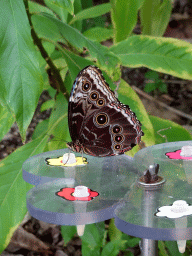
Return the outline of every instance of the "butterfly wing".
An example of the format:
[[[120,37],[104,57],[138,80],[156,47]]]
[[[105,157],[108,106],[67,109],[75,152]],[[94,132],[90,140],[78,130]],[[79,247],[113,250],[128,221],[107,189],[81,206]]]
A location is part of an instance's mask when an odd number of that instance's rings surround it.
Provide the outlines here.
[[[140,123],[137,119],[135,114],[132,112],[128,106],[122,104],[115,96],[104,79],[100,70],[93,66],[88,66],[80,72],[75,81],[72,89],[69,101],[68,112],[69,131],[73,142],[68,144],[68,146],[72,146],[72,149],[76,151],[82,151],[88,154],[96,156],[105,156],[121,154],[131,149],[136,144],[140,142],[141,137],[143,134]]]
[[[137,119],[134,113],[130,110],[128,106],[124,105],[117,101],[108,104],[100,109],[96,111],[85,120],[84,127],[82,131],[84,150],[85,153],[96,156],[105,156],[116,155],[121,154],[133,148],[137,144],[139,143],[143,134],[140,123]]]
[[[112,101],[116,101],[117,100],[113,92],[109,87],[104,78],[100,70],[96,67],[92,66],[88,66],[81,71],[78,75],[74,83],[69,100],[68,111],[68,119],[69,129],[72,141],[75,141],[80,138],[85,120],[87,119],[87,116],[91,115],[95,110],[99,109],[104,105]]]

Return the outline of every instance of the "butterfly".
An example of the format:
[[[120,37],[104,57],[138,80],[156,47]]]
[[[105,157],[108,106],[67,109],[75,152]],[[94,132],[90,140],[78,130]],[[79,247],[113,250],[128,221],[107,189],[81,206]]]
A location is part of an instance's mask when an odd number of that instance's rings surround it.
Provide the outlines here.
[[[68,121],[69,129],[72,141],[67,143],[68,148],[76,152],[82,152],[89,155],[101,157],[107,156],[118,155],[130,150],[137,144],[140,142],[141,138],[144,134],[141,129],[141,124],[134,113],[130,110],[129,106],[123,104],[116,98],[114,93],[105,80],[100,69],[95,66],[87,66],[79,73],[73,85],[69,99],[68,110]]]

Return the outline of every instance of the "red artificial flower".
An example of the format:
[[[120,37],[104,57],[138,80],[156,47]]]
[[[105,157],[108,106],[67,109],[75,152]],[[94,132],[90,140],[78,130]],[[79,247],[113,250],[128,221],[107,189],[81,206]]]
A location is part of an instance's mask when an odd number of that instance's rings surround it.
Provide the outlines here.
[[[88,188],[88,190],[89,196],[85,197],[74,197],[73,194],[75,190],[75,188],[63,188],[58,192],[56,192],[56,196],[57,195],[67,200],[72,201],[91,201],[93,198],[98,196],[99,194],[99,193]]]

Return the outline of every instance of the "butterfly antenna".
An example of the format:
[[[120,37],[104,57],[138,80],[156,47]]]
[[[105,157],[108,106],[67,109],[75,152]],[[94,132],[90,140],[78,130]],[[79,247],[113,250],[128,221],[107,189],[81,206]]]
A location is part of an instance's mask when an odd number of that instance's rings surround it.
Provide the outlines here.
[[[166,144],[168,142],[167,137],[166,135],[163,135],[159,132],[170,129],[173,127],[169,127],[167,128],[161,129],[157,131],[157,134],[161,136],[163,138],[165,138]]]

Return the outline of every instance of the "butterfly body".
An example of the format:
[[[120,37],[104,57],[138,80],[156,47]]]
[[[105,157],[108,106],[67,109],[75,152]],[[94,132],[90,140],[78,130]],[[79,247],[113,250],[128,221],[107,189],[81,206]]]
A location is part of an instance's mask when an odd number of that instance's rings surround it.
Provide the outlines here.
[[[90,155],[97,156],[108,156],[121,154],[131,149],[134,145],[139,143],[142,135],[141,124],[137,119],[135,114],[131,111],[129,107],[123,104],[116,98],[114,93],[104,79],[100,70],[96,67],[92,66],[88,66],[79,73],[74,83],[69,100],[68,111],[68,117],[69,129],[72,141],[67,144],[69,148],[76,152],[83,152]]]

